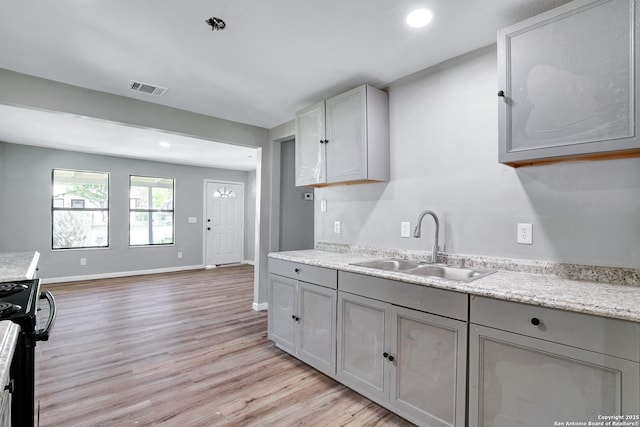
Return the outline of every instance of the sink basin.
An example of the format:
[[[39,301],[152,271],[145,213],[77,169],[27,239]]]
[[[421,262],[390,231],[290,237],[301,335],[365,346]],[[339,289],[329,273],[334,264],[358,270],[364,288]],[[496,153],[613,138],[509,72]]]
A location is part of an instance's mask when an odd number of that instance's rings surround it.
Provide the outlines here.
[[[380,259],[382,260],[377,260],[359,263],[355,263],[351,265],[390,271],[402,271],[418,267],[421,263],[398,259]]]
[[[484,271],[446,266],[422,264],[415,268],[405,271],[405,273],[420,276],[426,276],[437,277],[452,280],[469,282],[495,272],[491,270],[487,271]]]
[[[448,266],[444,264],[440,264],[422,263],[398,259],[382,259],[377,260],[351,264],[353,265],[387,271],[396,271],[411,275],[425,277],[435,277],[458,281],[469,282],[488,275],[494,272],[493,270],[487,270],[485,271]]]

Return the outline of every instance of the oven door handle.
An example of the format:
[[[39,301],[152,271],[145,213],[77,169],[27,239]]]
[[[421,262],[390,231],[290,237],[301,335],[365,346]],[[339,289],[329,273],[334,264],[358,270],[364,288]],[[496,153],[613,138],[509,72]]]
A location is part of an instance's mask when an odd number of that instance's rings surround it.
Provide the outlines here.
[[[56,307],[55,300],[52,294],[48,291],[40,292],[39,299],[47,299],[49,306],[49,314],[48,318],[47,323],[44,329],[40,329],[35,331],[35,341],[46,341],[49,339],[49,335],[55,321],[56,315]]]

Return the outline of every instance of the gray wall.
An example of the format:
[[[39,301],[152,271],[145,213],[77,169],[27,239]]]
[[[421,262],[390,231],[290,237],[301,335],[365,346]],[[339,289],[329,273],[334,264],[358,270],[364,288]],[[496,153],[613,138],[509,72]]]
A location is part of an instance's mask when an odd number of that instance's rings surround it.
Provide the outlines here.
[[[295,141],[291,140],[280,143],[281,154],[280,171],[280,251],[307,249],[312,249],[314,245],[314,206],[313,201],[304,199],[304,193],[314,193],[313,188],[295,187]]]
[[[36,250],[41,253],[40,278],[54,278],[198,266],[203,264],[203,187],[205,179],[245,182],[246,188],[252,188],[255,198],[255,178],[252,185],[247,172],[186,166],[73,152],[12,144],[0,143],[0,251],[25,251]],[[110,247],[105,249],[51,250],[51,172],[53,168],[90,170],[110,173]],[[128,180],[130,174],[135,174],[175,178],[175,244],[171,246],[151,247],[128,247]],[[255,201],[245,214],[245,230],[253,230],[255,222]],[[187,219],[190,215],[197,218],[197,224],[189,224]],[[79,261],[81,257],[87,258],[87,266],[80,266]],[[245,246],[253,251],[254,242],[249,240]],[[179,251],[184,253],[182,259],[176,258]]]
[[[256,209],[256,170],[247,172],[247,184],[245,187],[245,223],[244,230],[245,234],[244,239],[244,260],[250,262],[255,262],[255,233],[256,225],[255,221]]]
[[[272,160],[270,131],[262,128],[203,115],[120,96],[90,90],[61,83],[0,69],[0,103],[28,108],[56,111],[128,124],[145,128],[152,128],[174,133],[245,146],[259,147],[261,155],[256,178],[257,202],[256,210],[257,222],[260,226],[256,239],[258,253],[255,254],[255,282],[254,305],[265,303],[267,299],[267,283],[268,279],[267,254],[277,243],[271,244],[271,231],[269,225],[271,221]]]
[[[494,45],[393,83],[388,90],[390,95],[391,181],[387,183],[332,187],[315,190],[315,242],[336,242],[378,247],[429,250],[432,244],[432,221],[427,216],[421,239],[400,237],[400,221],[410,221],[413,228],[420,210],[431,209],[440,214],[444,224],[446,252],[598,265],[640,268],[640,158],[591,162],[571,162],[515,169],[498,164],[497,87],[497,59]],[[515,225],[520,222],[533,223],[533,245],[517,245]],[[333,234],[334,220],[342,220],[342,234]],[[319,210],[321,198],[328,200],[328,211],[323,213]]]

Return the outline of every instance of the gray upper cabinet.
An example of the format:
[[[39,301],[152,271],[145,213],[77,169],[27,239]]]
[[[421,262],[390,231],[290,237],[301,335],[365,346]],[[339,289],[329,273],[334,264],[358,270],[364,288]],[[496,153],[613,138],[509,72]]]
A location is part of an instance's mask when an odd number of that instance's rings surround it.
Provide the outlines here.
[[[635,74],[639,64],[635,47],[640,41],[638,37],[638,11],[634,0],[577,0],[502,30],[498,33],[499,121],[499,162],[514,166],[567,159],[640,156],[640,145],[637,128],[640,118],[635,102],[638,94]]]
[[[296,113],[296,186],[321,186],[342,183],[350,183],[374,181],[389,181],[389,134],[388,95],[384,92],[367,85],[363,85],[327,100],[312,105]]]

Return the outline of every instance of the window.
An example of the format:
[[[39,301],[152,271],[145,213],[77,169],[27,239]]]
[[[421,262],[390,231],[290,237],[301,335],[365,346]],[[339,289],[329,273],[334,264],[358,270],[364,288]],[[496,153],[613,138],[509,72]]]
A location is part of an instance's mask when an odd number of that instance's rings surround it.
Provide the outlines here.
[[[173,244],[174,240],[174,179],[137,176],[130,176],[130,223],[129,238],[131,246],[150,245],[160,245]]]
[[[52,249],[59,249],[108,247],[109,243],[109,173],[54,169],[52,173]]]
[[[215,192],[213,196],[215,198],[236,198],[236,194],[233,189],[231,189],[225,186],[223,186],[218,188]]]

